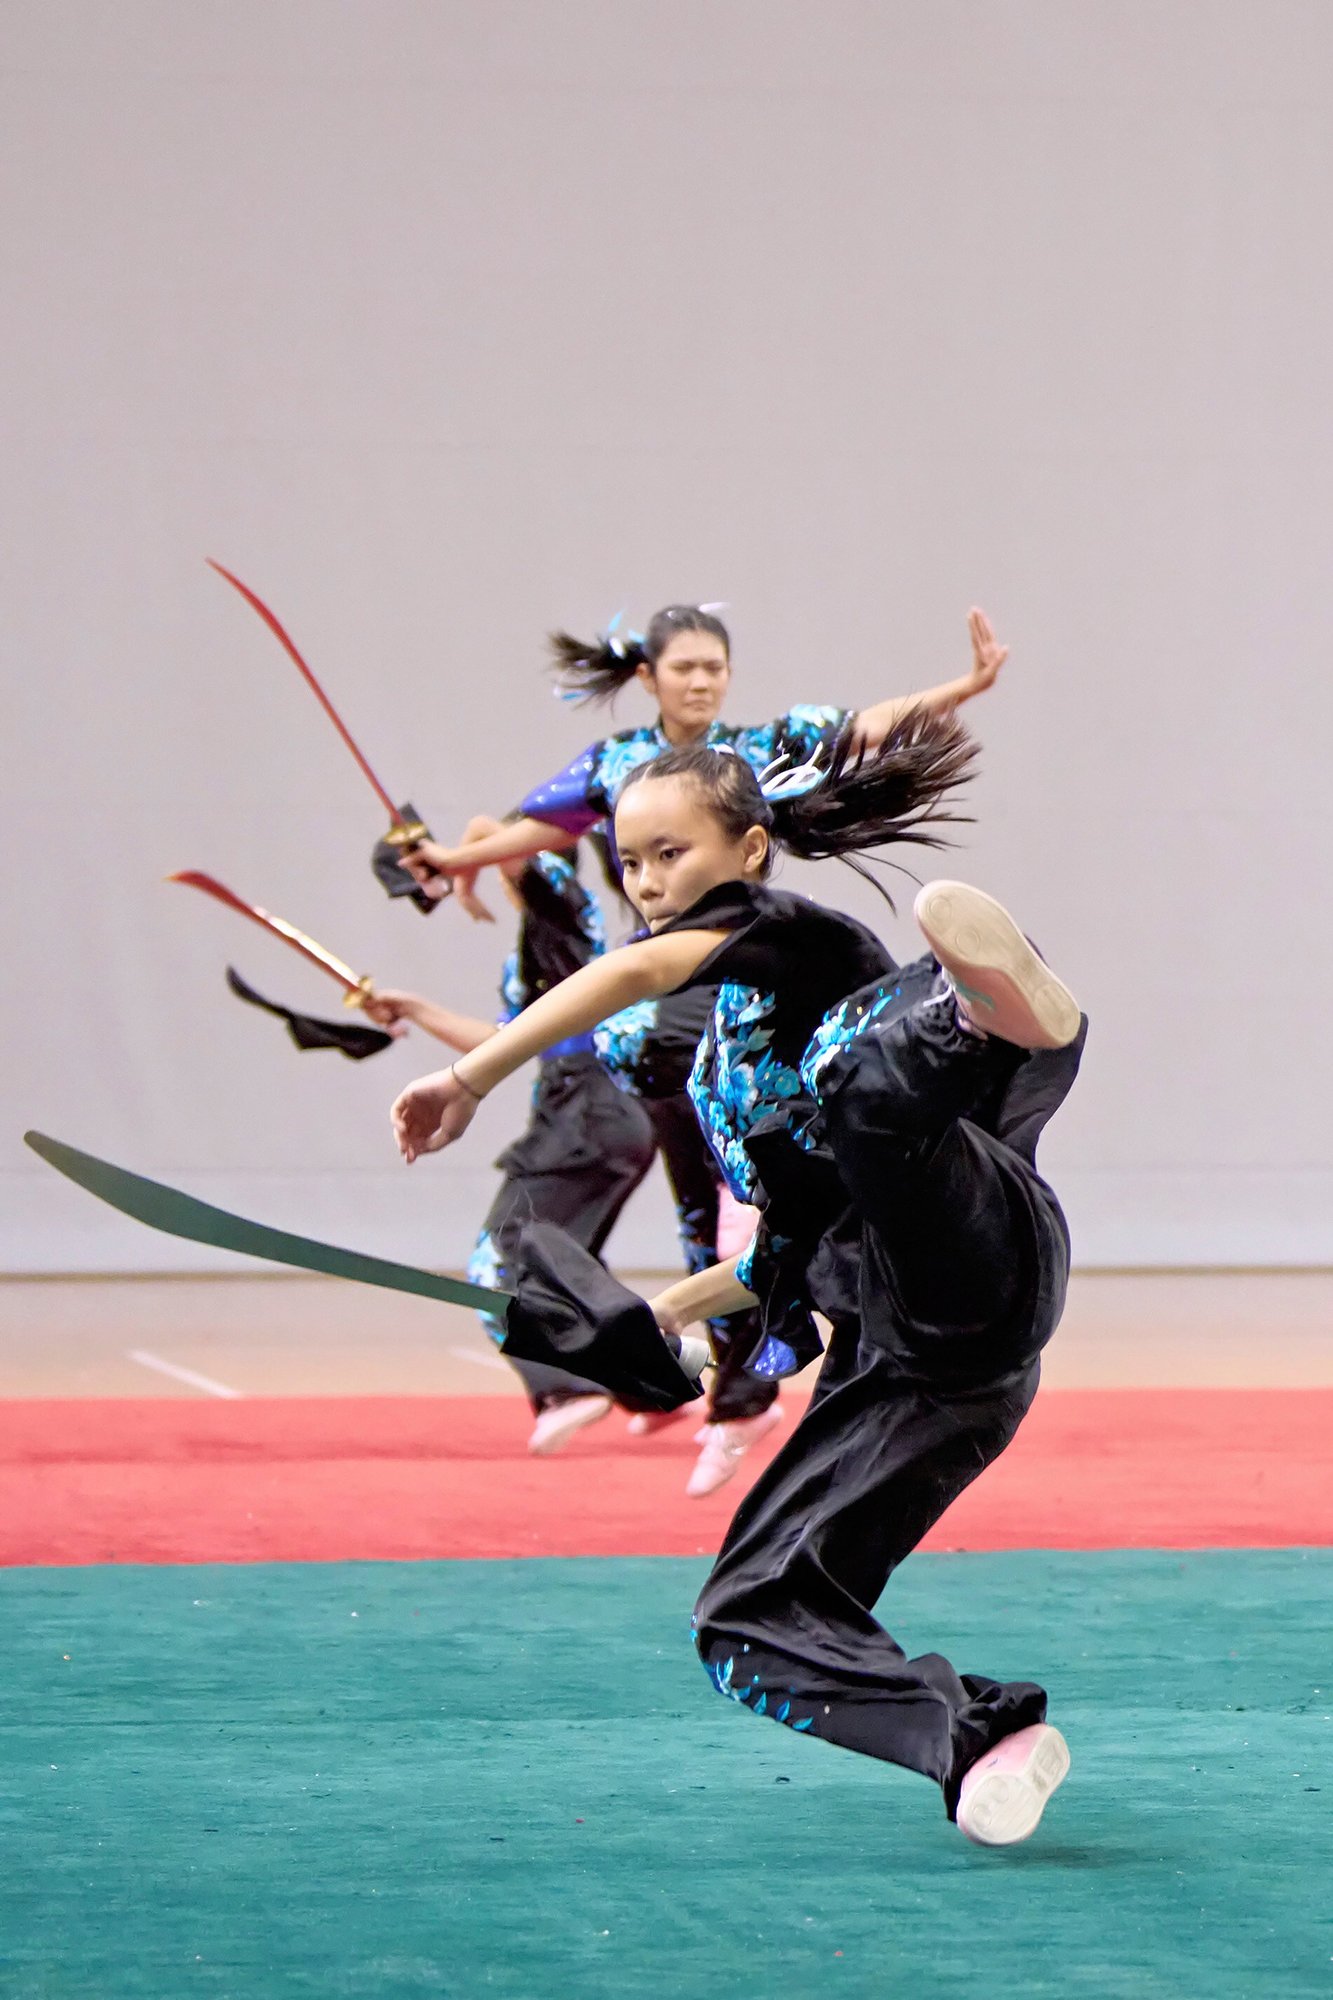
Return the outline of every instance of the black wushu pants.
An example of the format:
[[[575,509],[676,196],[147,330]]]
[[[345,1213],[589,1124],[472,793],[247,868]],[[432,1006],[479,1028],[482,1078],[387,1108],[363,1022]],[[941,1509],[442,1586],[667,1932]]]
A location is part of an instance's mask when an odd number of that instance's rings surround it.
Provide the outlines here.
[[[950,995],[937,995],[869,1032],[832,1060],[819,1083],[825,1138],[852,1206],[839,1225],[842,1308],[808,1414],[741,1504],[695,1610],[696,1646],[717,1690],[800,1731],[919,1772],[939,1782],[952,1819],[965,1770],[1004,1736],[1045,1718],[1046,1695],[1038,1685],[959,1673],[938,1653],[909,1659],[872,1613],[892,1573],[958,1495],[1009,1444],[1037,1389],[1040,1351],[1058,1324],[1066,1291],[1069,1237],[1059,1203],[1034,1169],[1035,1138],[1074,1080],[1086,1027],[1071,1050],[1027,1054],[959,1031]]]
[[[965,1770],[1004,1736],[1044,1718],[1047,1697],[1038,1685],[959,1673],[938,1653],[908,1659],[872,1611],[893,1572],[963,1489],[1006,1447],[1035,1396],[1041,1350],[1060,1319],[1068,1273],[1068,1232],[1056,1198],[1034,1169],[1035,1140],[1076,1075],[1084,1034],[1068,1050],[1030,1054],[962,1033],[929,961],[902,974],[903,1007],[835,1056],[819,1082],[825,1137],[847,1205],[809,1265],[811,1297],[833,1320],[834,1332],[809,1411],[741,1504],[695,1609],[696,1647],[715,1687],[760,1715],[935,1779],[952,1818]],[[648,1310],[556,1231],[527,1231],[504,1350],[574,1366],[639,1408],[672,1408],[694,1392]]]

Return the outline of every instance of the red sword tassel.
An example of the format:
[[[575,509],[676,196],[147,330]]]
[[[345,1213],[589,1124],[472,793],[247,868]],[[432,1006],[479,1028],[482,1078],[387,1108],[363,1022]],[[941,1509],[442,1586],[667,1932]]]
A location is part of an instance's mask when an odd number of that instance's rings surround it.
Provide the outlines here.
[[[389,837],[397,846],[410,847],[425,834],[424,825],[408,823],[378,778],[303,656],[280,621],[256,593],[224,566],[210,558],[206,558],[208,565],[227,581],[251,606],[273,633],[296,666],[320,703],[356,762],[390,816],[392,831]]]
[[[169,882],[190,886],[212,897],[274,934],[337,981],[344,989],[344,1004],[354,1007],[361,1006],[373,996],[374,989],[368,976],[358,976],[348,965],[290,924],[259,907],[250,905],[214,877],[199,871],[187,870],[174,873],[164,878]]]

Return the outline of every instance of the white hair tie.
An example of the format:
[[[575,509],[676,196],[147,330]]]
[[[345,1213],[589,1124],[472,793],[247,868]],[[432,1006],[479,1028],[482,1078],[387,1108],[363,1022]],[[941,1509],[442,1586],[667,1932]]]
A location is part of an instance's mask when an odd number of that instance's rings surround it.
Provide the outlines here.
[[[768,800],[789,800],[807,795],[817,789],[828,775],[827,767],[820,762],[820,752],[818,749],[806,763],[795,765],[789,755],[774,760],[757,776],[761,794]]]

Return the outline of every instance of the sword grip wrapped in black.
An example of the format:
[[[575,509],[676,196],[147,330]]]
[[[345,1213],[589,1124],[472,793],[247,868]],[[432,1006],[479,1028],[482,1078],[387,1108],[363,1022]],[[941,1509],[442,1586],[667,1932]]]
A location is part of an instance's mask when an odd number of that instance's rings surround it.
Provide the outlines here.
[[[391,898],[409,897],[423,914],[431,914],[437,906],[437,901],[432,899],[401,864],[401,845],[388,836],[376,843],[371,859],[372,871]],[[403,821],[409,825],[420,825],[419,817],[411,803],[404,803],[400,809]],[[425,829],[423,837],[430,838],[429,831]]]
[[[508,1356],[557,1368],[604,1386],[625,1409],[635,1412],[662,1412],[676,1409],[702,1395],[699,1382],[686,1373],[646,1302],[619,1283],[592,1254],[556,1225],[536,1221],[523,1228],[514,1268],[515,1295],[509,1304],[502,1350]]]

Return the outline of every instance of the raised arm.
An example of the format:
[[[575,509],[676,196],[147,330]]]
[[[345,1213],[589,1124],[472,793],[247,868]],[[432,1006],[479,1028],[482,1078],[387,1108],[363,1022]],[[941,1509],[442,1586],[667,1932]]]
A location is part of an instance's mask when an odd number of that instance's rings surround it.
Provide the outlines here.
[[[857,713],[853,731],[853,744],[865,753],[879,748],[898,717],[914,706],[936,711],[950,710],[992,687],[1010,649],[999,644],[988,616],[975,606],[967,615],[973,657],[970,671],[957,679],[907,696],[889,698]]]
[[[484,1096],[517,1068],[552,1044],[591,1030],[604,1019],[630,1005],[668,993],[683,983],[726,936],[725,931],[679,931],[619,948],[589,963],[532,1003],[461,1062],[409,1085],[394,1103],[390,1114],[400,1151],[409,1164],[422,1154],[437,1151],[462,1135]]]

